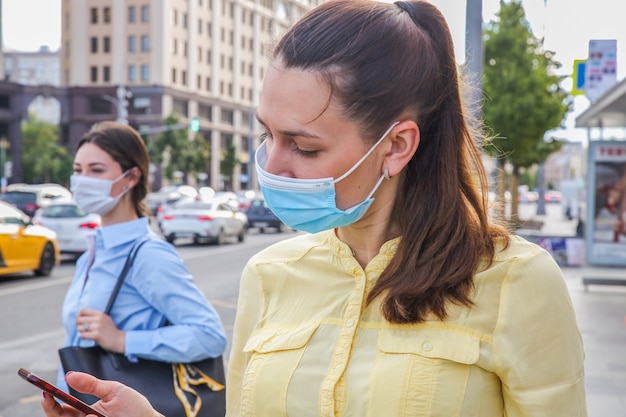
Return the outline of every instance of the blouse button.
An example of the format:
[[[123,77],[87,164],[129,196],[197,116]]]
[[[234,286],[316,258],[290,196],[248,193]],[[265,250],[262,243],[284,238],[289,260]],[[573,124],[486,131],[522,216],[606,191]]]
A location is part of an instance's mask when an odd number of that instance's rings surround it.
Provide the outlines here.
[[[422,345],[422,349],[427,352],[431,351],[433,349],[433,345],[431,343],[427,342],[426,342]]]
[[[355,324],[355,321],[352,319],[348,319],[346,322],[346,326],[351,327]]]

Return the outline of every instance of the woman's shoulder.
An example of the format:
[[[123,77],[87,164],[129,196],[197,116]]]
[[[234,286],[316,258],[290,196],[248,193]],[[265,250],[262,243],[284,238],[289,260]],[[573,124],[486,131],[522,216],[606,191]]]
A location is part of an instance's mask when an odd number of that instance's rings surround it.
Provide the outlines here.
[[[310,233],[300,234],[293,237],[275,243],[255,254],[250,260],[251,263],[270,263],[278,260],[283,261],[296,260],[303,257],[314,248],[324,246],[328,240],[328,232],[320,232],[322,233],[308,234]]]

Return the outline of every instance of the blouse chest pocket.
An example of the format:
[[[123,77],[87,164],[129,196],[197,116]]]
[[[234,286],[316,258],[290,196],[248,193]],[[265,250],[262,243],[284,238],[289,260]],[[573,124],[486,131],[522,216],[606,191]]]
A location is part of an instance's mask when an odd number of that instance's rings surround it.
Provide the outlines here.
[[[264,410],[263,416],[274,416],[287,415],[286,394],[292,377],[298,366],[306,349],[308,343],[318,328],[318,324],[314,324],[291,329],[263,329],[252,334],[244,347],[244,352],[250,357],[243,375],[242,392],[241,415],[250,416],[257,416],[256,410]],[[268,402],[268,398],[272,398],[274,401]]]
[[[445,416],[449,417],[460,416],[471,366],[478,362],[480,353],[480,339],[471,335],[440,329],[386,329],[379,332],[378,339],[378,355],[372,380],[374,386],[371,394],[381,390],[386,391],[388,396],[396,398],[393,402],[399,408],[389,415],[400,416]],[[381,403],[372,407],[382,412],[386,407],[389,413],[389,399],[379,398]]]

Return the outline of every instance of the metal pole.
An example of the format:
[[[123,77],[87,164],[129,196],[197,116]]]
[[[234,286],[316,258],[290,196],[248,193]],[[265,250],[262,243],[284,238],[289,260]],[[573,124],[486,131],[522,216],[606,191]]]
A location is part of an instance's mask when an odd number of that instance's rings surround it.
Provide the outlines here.
[[[466,5],[466,40],[465,44],[466,48],[465,65],[471,84],[471,92],[468,98],[470,110],[477,121],[481,118],[482,110],[482,84],[483,62],[483,37],[482,0],[467,0]]]

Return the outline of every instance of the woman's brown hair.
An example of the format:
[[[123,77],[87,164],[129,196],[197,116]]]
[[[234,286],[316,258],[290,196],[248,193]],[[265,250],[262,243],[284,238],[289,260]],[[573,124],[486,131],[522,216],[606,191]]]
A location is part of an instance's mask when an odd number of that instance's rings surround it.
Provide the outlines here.
[[[324,3],[310,12],[291,28],[277,45],[274,57],[286,67],[311,71],[321,74],[330,85],[332,93],[341,103],[346,116],[360,125],[362,136],[372,143],[392,123],[400,118],[411,118],[419,125],[421,141],[416,153],[401,175],[392,218],[402,232],[402,239],[395,257],[383,273],[368,296],[368,303],[382,295],[383,314],[392,323],[421,323],[431,312],[441,319],[446,318],[448,302],[470,306],[473,277],[482,260],[493,261],[497,240],[508,243],[508,231],[488,220],[487,195],[488,183],[477,143],[482,139],[478,132],[471,131],[461,97],[460,82],[449,28],[438,9],[424,0],[391,4],[373,1],[335,0]]]
[[[136,212],[139,217],[144,217],[148,215],[149,211],[145,202],[145,198],[149,190],[149,182],[148,178],[149,170],[149,154],[145,143],[136,130],[129,126],[111,121],[106,121],[95,124],[80,140],[77,146],[77,150],[81,148],[85,143],[90,143],[94,144],[110,155],[112,159],[119,163],[124,172],[136,166],[140,170],[141,175],[136,186],[132,188],[130,192],[132,201]]]

